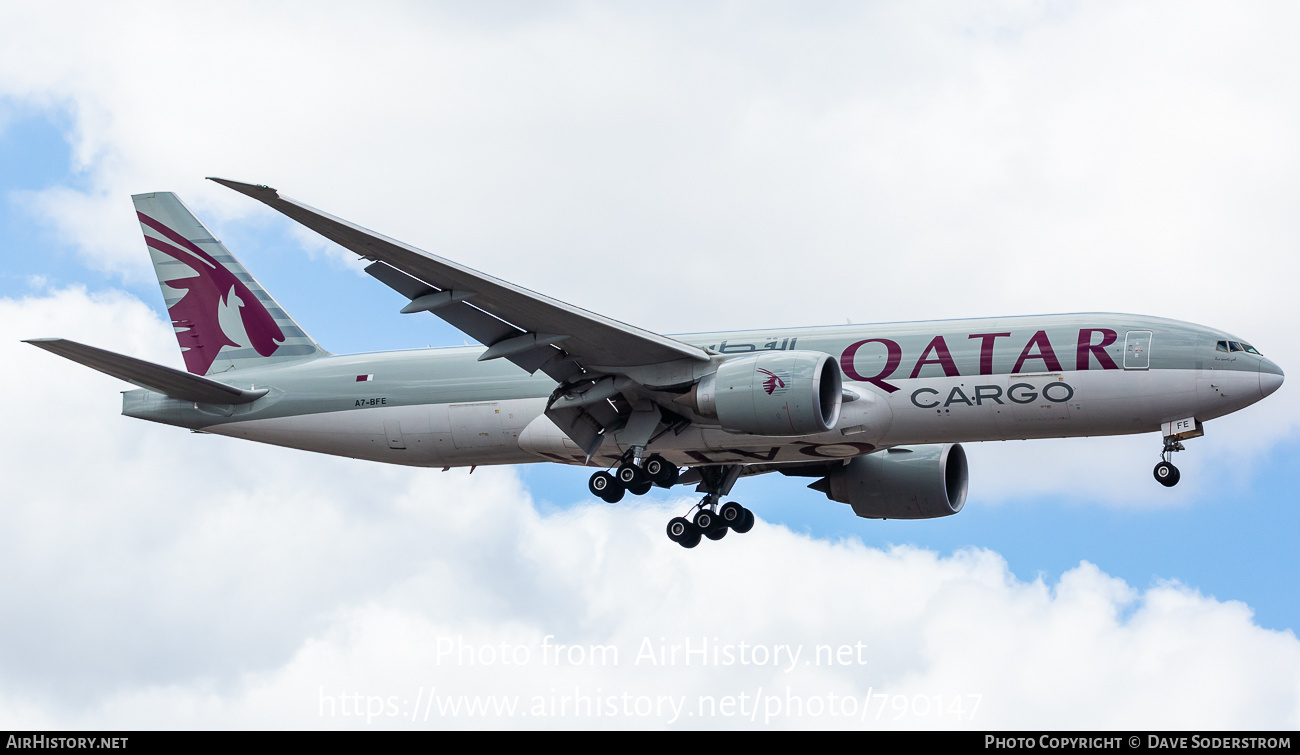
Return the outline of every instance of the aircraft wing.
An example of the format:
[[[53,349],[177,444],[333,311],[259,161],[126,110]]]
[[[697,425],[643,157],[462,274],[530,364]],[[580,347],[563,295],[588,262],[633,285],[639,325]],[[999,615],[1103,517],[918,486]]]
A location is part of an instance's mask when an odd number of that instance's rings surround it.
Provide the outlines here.
[[[379,267],[370,273],[414,301],[429,295],[431,310],[492,349],[510,351],[501,343],[524,336],[530,337],[513,345],[517,348],[557,345],[582,364],[617,368],[651,364],[680,359],[709,360],[705,350],[595,314],[498,279],[376,233],[283,196],[269,187],[214,178],[210,179],[252,197],[365,258],[372,259],[403,274],[407,280]],[[513,328],[505,330],[467,314],[474,308]],[[465,297],[456,302],[451,294],[440,298],[431,296],[448,290]],[[409,279],[425,285],[422,293]],[[405,311],[420,311],[419,307],[408,306]]]
[[[479,360],[505,358],[529,372],[542,371],[563,386],[586,389],[602,376],[621,375],[625,369],[674,362],[707,362],[711,356],[706,350],[575,307],[490,276],[384,236],[280,195],[277,189],[213,177],[209,179],[254,198],[372,262],[365,271],[411,300],[402,312],[429,311],[488,347]],[[590,454],[600,445],[602,432],[625,427],[635,409],[596,401],[575,401],[572,390],[564,407],[548,408],[548,416]],[[633,423],[653,433],[660,413],[653,412],[655,421],[644,420]]]

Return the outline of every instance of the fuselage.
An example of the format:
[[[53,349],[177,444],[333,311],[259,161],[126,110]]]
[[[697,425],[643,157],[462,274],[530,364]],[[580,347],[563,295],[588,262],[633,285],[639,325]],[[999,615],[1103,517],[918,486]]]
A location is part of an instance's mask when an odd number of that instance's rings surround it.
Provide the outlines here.
[[[846,399],[834,429],[821,435],[792,437],[746,435],[699,423],[657,437],[649,449],[680,465],[789,462],[854,456],[887,447],[937,443],[1159,432],[1163,423],[1190,419],[1200,424],[1255,403],[1281,386],[1283,371],[1240,339],[1218,330],[1173,320],[1122,314],[1057,315],[781,329],[675,336],[678,340],[726,355],[788,350],[825,352],[836,358],[843,374]],[[477,361],[484,347],[461,347],[319,357],[262,368],[242,369],[208,376],[243,389],[270,388],[264,397],[240,406],[204,406],[141,390],[124,393],[123,414],[207,432],[317,452],[415,466],[461,466],[549,461],[607,466],[626,450],[614,432],[590,459],[542,414],[557,384],[541,374],[530,375],[504,360]]]

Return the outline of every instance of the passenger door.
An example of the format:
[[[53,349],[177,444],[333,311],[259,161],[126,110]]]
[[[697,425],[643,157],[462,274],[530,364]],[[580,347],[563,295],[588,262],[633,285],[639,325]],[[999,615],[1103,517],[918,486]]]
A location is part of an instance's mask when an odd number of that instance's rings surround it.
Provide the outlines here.
[[[1126,336],[1123,367],[1127,370],[1145,370],[1149,369],[1150,350],[1152,337],[1152,331],[1129,331]]]

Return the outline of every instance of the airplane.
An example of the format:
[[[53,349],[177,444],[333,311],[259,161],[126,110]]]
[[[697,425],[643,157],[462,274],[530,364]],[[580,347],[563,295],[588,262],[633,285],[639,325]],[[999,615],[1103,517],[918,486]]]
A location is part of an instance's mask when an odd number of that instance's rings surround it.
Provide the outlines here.
[[[327,454],[421,467],[452,467],[549,462],[595,467],[588,491],[610,504],[657,487],[694,484],[703,498],[667,524],[668,538],[686,548],[754,527],[753,511],[727,498],[738,478],[774,472],[813,480],[808,487],[870,519],[925,519],[957,514],[968,496],[969,469],[962,442],[1161,432],[1163,446],[1153,476],[1169,488],[1181,478],[1171,459],[1187,439],[1204,435],[1204,423],[1251,405],[1276,391],[1285,379],[1281,369],[1244,340],[1215,329],[1158,317],[1094,313],[794,328],[663,336],[570,305],[433,255],[287,198],[268,186],[211,178],[268,206],[371,262],[364,271],[399,294],[402,314],[432,313],[482,345],[339,355],[322,350],[172,192],[145,193],[132,198],[184,359],[186,372],[60,338],[28,339],[33,345],[138,386],[123,393],[123,415],[209,433]]]

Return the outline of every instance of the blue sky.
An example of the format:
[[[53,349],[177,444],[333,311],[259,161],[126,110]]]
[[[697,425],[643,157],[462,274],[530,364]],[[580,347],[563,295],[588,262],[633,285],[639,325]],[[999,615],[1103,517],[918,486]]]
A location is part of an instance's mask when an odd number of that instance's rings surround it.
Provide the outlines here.
[[[196,21],[179,8],[113,34],[71,35],[66,56],[0,43],[0,300],[12,338],[67,336],[179,365],[128,199],[131,192],[176,190],[318,343],[337,353],[460,344],[464,337],[434,317],[398,315],[402,302],[336,249],[202,176],[266,182],[312,205],[565,301],[660,332],[1078,311],[1135,311],[1237,331],[1290,372],[1300,360],[1293,336],[1298,151],[1300,59],[1269,14],[1107,3],[1055,13],[1011,5],[980,13],[873,5],[818,13],[557,5],[524,20],[395,2],[367,15],[343,6],[305,19],[286,8],[243,8],[157,68],[141,40],[169,45]],[[0,568],[37,577],[0,591],[0,627],[18,640],[0,658],[0,717],[33,726],[190,725],[320,725],[307,711],[321,681],[404,692],[445,671],[429,659],[428,633],[537,639],[551,632],[614,642],[700,630],[727,636],[862,637],[881,651],[874,675],[836,677],[834,689],[984,690],[995,726],[1189,725],[1293,727],[1300,718],[1297,514],[1300,406],[1289,383],[1266,401],[1213,423],[1176,458],[1184,478],[1172,492],[1152,480],[1156,436],[972,445],[971,495],[959,515],[931,521],[865,521],[791,477],[743,479],[732,496],[754,510],[766,532],[685,551],[660,547],[666,511],[690,505],[681,489],[605,506],[586,496],[587,470],[550,465],[441,474],[255,447],[117,417],[116,384],[26,347],[5,351],[32,397],[15,409],[6,473],[14,492]],[[38,39],[59,18],[33,10],[0,23]],[[99,612],[102,632],[57,623],[64,602]],[[222,59],[218,38],[272,51],[265,62]],[[1222,683],[1232,691],[1208,719],[1186,700]],[[713,690],[717,680],[683,674],[655,680],[661,690]],[[926,644],[959,620],[979,645]],[[1130,29],[1167,21],[1178,18],[1156,47]],[[649,684],[642,676],[592,674],[586,684]],[[195,491],[186,475],[215,469],[223,484]],[[309,70],[286,92],[266,70]],[[569,681],[534,667],[525,681],[546,686]],[[155,705],[170,684],[193,706]],[[524,680],[487,676],[504,689],[526,689]],[[57,452],[29,439],[55,431]]]

